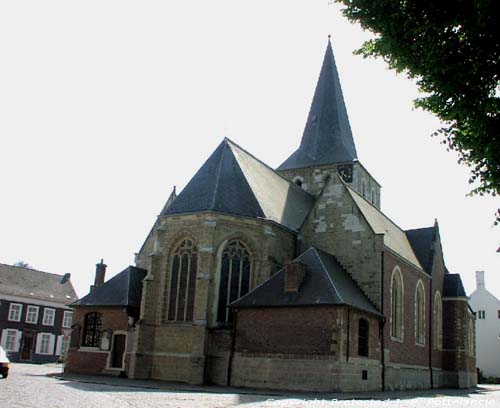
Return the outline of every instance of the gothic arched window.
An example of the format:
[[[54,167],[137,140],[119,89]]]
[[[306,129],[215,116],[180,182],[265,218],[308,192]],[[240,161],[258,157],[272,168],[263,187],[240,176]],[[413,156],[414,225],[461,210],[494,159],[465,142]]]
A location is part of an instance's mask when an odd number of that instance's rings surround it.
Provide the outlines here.
[[[102,330],[102,314],[97,312],[93,312],[86,314],[84,328],[82,346],[89,347],[99,347],[101,338]]]
[[[416,343],[421,345],[425,344],[425,294],[423,285],[422,281],[419,280],[417,284],[415,298],[415,327]]]
[[[171,321],[184,322],[193,320],[195,289],[197,269],[197,248],[191,240],[187,239],[181,242],[177,247],[172,256],[168,302],[168,310],[166,316],[166,321]]]
[[[440,293],[437,291],[434,300],[434,348],[440,350],[442,349],[442,302]]]
[[[369,353],[369,324],[366,319],[360,318],[358,324],[358,355],[361,356],[368,357]]]
[[[403,281],[400,269],[397,267],[395,267],[392,274],[391,283],[391,336],[398,340],[403,340]]]
[[[244,244],[239,241],[235,240],[229,242],[222,253],[221,261],[220,280],[218,301],[217,314],[217,322],[224,323],[232,323],[233,317],[227,305],[249,292],[250,284],[250,279],[251,259],[248,251]]]

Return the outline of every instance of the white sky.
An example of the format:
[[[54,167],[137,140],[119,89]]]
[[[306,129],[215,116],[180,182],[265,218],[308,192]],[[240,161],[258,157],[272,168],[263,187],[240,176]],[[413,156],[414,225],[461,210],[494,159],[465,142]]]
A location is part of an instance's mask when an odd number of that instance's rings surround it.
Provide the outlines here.
[[[93,282],[96,263],[104,257],[109,278],[130,265],[175,184],[180,191],[226,135],[272,167],[276,167],[298,147],[330,33],[359,159],[382,185],[382,205],[384,212],[404,229],[428,226],[439,220],[446,262],[451,272],[459,272],[469,293],[475,288],[475,270],[486,270],[486,287],[500,298],[500,227],[492,228],[494,211],[500,206],[499,200],[488,197],[468,198],[468,170],[456,164],[457,157],[430,135],[440,124],[433,116],[412,108],[412,100],[418,95],[414,83],[387,70],[382,61],[366,60],[351,54],[369,36],[343,18],[337,5],[329,5],[329,0],[217,1],[46,1],[0,2],[0,175],[2,194],[0,204],[0,262],[9,264],[22,260],[41,270],[62,274],[70,271],[76,291],[82,297]]]

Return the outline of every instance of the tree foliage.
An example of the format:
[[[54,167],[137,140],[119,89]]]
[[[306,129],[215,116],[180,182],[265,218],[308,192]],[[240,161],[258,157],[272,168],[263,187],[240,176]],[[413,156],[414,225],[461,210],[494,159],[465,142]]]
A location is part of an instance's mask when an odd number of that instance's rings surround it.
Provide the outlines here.
[[[402,0],[335,0],[344,4],[343,14],[351,21],[360,23],[363,28],[374,33],[375,38],[364,43],[357,53],[367,57],[382,57],[396,72],[403,72],[415,80],[423,96],[415,101],[415,105],[431,112],[441,119],[443,126],[434,133],[442,136],[443,143],[459,154],[459,162],[469,165],[471,172],[472,194],[490,194],[494,196],[500,193],[500,0],[457,0],[453,2]],[[500,209],[496,216],[496,223],[500,222]]]

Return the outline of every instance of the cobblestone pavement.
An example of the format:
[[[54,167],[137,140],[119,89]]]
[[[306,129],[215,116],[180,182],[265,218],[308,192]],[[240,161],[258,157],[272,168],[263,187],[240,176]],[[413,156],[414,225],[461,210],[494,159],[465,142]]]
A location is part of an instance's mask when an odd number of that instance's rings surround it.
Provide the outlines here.
[[[12,364],[9,379],[0,380],[0,408],[7,408],[60,408],[114,408],[131,407],[135,408],[206,407],[220,408],[238,406],[251,408],[260,407],[343,407],[389,407],[393,408],[484,407],[500,408],[500,386],[481,386],[474,390],[438,390],[407,393],[379,393],[360,395],[334,394],[336,395],[270,393],[266,395],[228,388],[202,387],[192,390],[185,386],[176,387],[173,383],[140,382],[131,380],[111,379],[96,377],[61,379],[46,375],[62,372],[60,366],[43,366],[24,364]]]

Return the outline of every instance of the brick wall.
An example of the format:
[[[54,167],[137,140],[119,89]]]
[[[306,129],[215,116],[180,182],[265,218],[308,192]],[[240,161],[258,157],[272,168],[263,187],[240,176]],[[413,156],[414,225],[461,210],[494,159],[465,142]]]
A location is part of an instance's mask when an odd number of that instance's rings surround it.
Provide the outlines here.
[[[107,369],[108,360],[111,350],[103,350],[99,347],[93,348],[81,347],[85,325],[85,317],[88,313],[97,312],[102,313],[102,321],[101,332],[110,331],[111,333],[109,345],[111,349],[112,339],[112,333],[117,331],[124,332],[128,332],[128,316],[124,307],[104,307],[100,308],[96,307],[75,307],[73,315],[73,324],[80,326],[80,330],[73,331],[75,337],[72,339],[72,343],[67,356],[64,370],[69,373],[100,374],[104,373]],[[130,364],[129,359],[127,356],[125,367],[126,373]],[[132,339],[127,339],[129,344]]]
[[[378,319],[370,315],[342,307],[300,307],[278,308],[239,309],[238,314],[235,349],[232,368],[231,385],[250,387],[284,389],[298,389],[324,391],[352,391],[381,389],[381,376],[379,330]],[[357,355],[358,323],[361,316],[369,322],[369,357],[361,357]]]
[[[389,357],[386,363],[392,363],[429,367],[429,315],[430,301],[429,297],[430,280],[429,276],[413,267],[391,253],[385,250],[384,255],[384,313],[387,318],[387,320],[384,330],[386,352]],[[397,266],[400,270],[403,277],[403,340],[399,341],[391,338],[391,282],[392,272]],[[416,326],[415,322],[416,314],[415,305],[416,287],[419,280],[424,284],[425,302],[425,346],[416,345]]]

